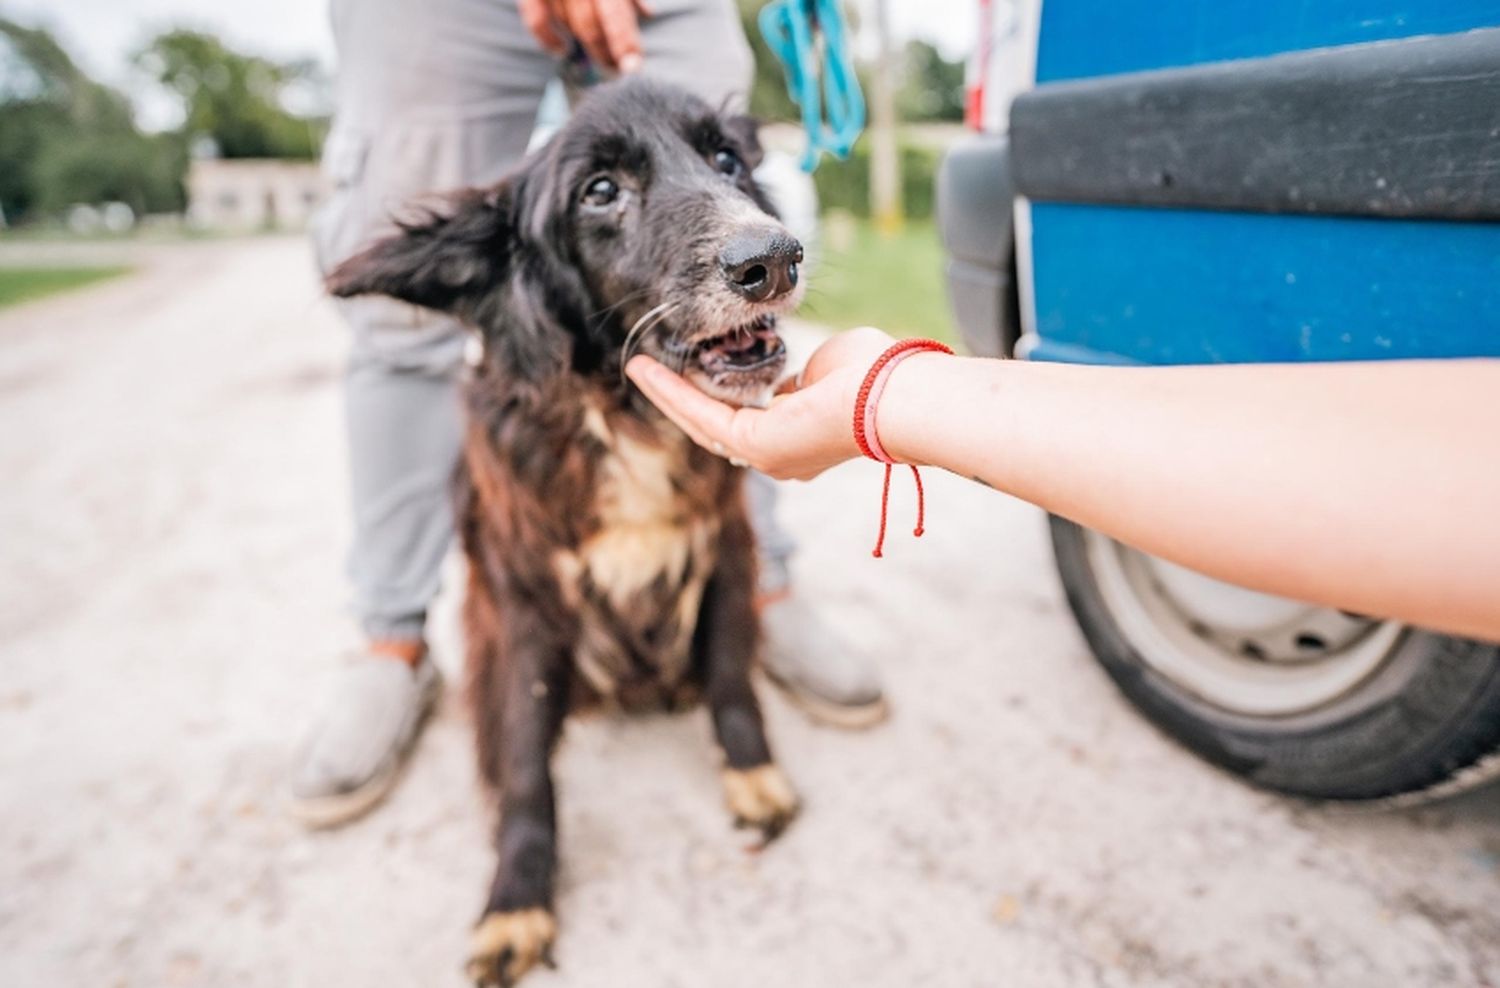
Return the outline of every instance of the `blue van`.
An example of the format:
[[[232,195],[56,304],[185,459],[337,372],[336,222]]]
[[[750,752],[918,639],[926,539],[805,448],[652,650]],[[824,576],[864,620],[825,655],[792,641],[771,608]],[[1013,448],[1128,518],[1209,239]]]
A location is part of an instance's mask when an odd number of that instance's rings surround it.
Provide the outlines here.
[[[1255,4],[1162,0],[979,0],[987,32],[970,73],[970,123],[980,132],[949,154],[939,179],[939,218],[947,251],[950,298],[968,346],[978,354],[1092,363],[1162,364],[1500,356],[1500,7],[1492,0],[1261,0]],[[1070,606],[1098,660],[1130,701],[1159,726],[1208,760],[1272,790],[1325,799],[1407,801],[1468,787],[1500,774],[1500,646],[1261,594],[1210,579],[1054,517],[1051,540]],[[1493,421],[1467,424],[1500,438],[1500,401]]]

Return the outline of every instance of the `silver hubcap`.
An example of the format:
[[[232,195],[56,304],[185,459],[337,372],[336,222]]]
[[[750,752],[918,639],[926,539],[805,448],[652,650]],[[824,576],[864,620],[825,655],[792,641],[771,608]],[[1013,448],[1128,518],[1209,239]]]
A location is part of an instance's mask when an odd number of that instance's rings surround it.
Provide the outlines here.
[[[1085,535],[1090,564],[1105,602],[1121,630],[1152,669],[1208,703],[1239,714],[1265,717],[1288,716],[1322,707],[1351,692],[1385,664],[1404,627],[1236,587],[1139,552],[1091,531]]]

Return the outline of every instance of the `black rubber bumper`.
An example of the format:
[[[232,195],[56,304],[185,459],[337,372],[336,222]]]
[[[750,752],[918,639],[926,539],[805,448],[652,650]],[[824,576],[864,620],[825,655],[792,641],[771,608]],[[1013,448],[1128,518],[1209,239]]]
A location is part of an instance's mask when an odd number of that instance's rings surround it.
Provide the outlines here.
[[[937,218],[948,258],[946,270],[949,299],[962,336],[972,353],[983,356],[1009,356],[1020,333],[1015,281],[1013,214],[1014,192],[1010,179],[1009,142],[1004,136],[977,135],[955,145],[944,158],[937,180]]]
[[[1045,85],[1016,99],[1011,111],[1011,160],[1018,193],[1042,201],[1213,208],[1239,211],[1480,220],[1500,220],[1500,28],[1449,35],[1322,49],[1261,58]]]

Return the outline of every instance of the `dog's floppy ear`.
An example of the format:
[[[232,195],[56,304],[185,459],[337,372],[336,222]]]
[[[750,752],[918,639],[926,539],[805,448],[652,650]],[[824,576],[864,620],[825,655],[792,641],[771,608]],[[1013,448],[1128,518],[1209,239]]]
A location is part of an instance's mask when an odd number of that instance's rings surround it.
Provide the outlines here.
[[[731,114],[724,117],[721,125],[725,134],[735,141],[741,150],[743,159],[747,167],[753,171],[763,161],[764,153],[758,137],[760,121],[753,117],[741,114]]]
[[[326,288],[334,296],[345,297],[367,294],[383,294],[424,307],[453,312],[473,303],[501,282],[511,245],[511,193],[508,183],[490,189],[462,191],[416,216],[398,220],[399,232],[376,243],[340,264],[326,279]]]

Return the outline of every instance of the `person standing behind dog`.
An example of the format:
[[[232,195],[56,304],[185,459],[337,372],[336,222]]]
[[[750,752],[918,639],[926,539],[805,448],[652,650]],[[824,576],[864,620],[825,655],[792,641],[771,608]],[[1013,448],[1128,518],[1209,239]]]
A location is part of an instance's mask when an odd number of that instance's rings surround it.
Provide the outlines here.
[[[323,160],[335,190],[313,226],[319,263],[325,273],[385,231],[404,205],[424,194],[496,182],[524,156],[547,84],[561,73],[573,87],[599,75],[641,71],[684,86],[715,105],[743,99],[751,81],[753,60],[732,0],[454,0],[332,0],[331,13],[338,53],[337,110]],[[360,298],[339,303],[353,336],[345,386],[354,532],[349,564],[356,613],[368,643],[343,669],[299,753],[291,780],[292,811],[310,825],[327,827],[353,819],[376,805],[391,789],[442,686],[425,644],[427,608],[438,591],[441,564],[454,538],[448,485],[459,455],[462,425],[457,386],[469,333],[451,318],[383,298]],[[753,474],[749,494],[760,544],[767,669],[807,711],[837,725],[864,726],[884,716],[884,699],[873,669],[821,623],[814,610],[788,592],[792,542],[776,523],[772,481]]]

